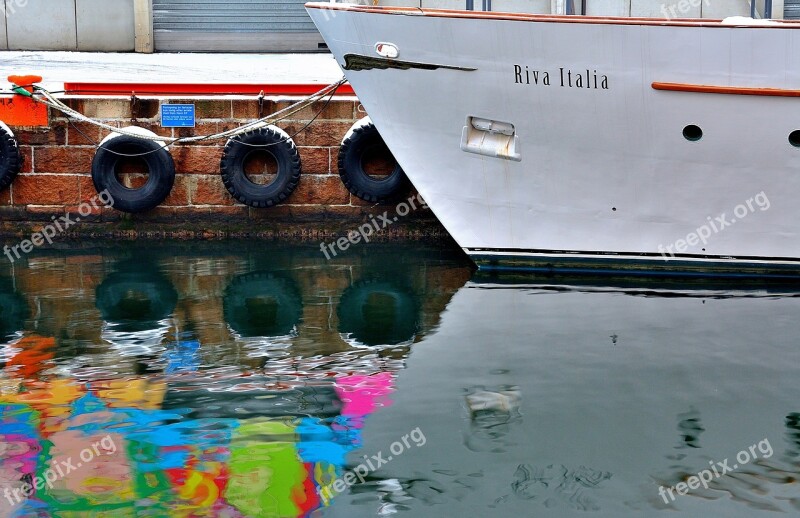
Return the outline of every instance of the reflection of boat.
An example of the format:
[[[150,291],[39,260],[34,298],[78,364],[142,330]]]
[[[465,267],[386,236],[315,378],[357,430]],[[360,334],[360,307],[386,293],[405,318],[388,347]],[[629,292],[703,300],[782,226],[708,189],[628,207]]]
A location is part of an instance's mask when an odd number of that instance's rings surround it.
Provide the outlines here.
[[[709,466],[709,460],[723,461],[767,437],[775,449],[775,457],[754,463],[722,480],[712,491],[681,499],[673,505],[692,516],[756,516],[773,514],[769,507],[793,513],[792,499],[800,497],[796,482],[800,475],[795,432],[800,361],[799,334],[800,289],[768,283],[741,285],[731,292],[719,284],[697,282],[688,286],[630,279],[605,286],[580,279],[549,278],[526,283],[470,282],[456,293],[443,316],[440,330],[419,347],[402,373],[402,388],[379,420],[371,420],[364,450],[377,450],[397,439],[399,423],[412,423],[425,432],[427,446],[405,452],[375,476],[397,480],[391,490],[378,484],[361,489],[379,502],[374,506],[401,506],[414,516],[433,516],[435,509],[447,508],[449,514],[472,516],[475,510],[491,506],[493,516],[568,515],[574,509],[597,509],[605,516],[651,516],[659,504],[658,485],[676,483]],[[691,432],[694,447],[677,449]]]
[[[513,268],[599,270],[609,269],[701,273],[710,269],[726,273],[775,274],[800,272],[796,167],[800,139],[795,101],[800,81],[792,71],[800,68],[799,23],[745,19],[712,20],[629,17],[535,14],[428,8],[429,2],[404,2],[406,7],[317,2],[306,4],[310,15],[396,159],[448,231],[482,269]],[[618,0],[586,1],[598,13],[649,9],[654,2]],[[696,2],[680,3],[691,9],[712,5],[718,16],[737,16],[747,2]],[[544,2],[505,2],[494,9],[534,9]],[[675,8],[675,1],[660,6]]]

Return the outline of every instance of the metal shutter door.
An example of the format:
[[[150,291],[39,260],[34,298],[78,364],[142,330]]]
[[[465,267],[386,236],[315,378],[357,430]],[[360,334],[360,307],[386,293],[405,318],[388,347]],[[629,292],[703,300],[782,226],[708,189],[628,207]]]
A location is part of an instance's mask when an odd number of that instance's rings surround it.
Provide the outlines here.
[[[220,51],[225,52],[240,51],[245,52],[262,51],[310,51],[319,50],[323,41],[303,6],[306,0],[153,0],[155,47],[157,51]]]
[[[800,0],[784,0],[784,18],[789,19],[795,20],[800,19]]]

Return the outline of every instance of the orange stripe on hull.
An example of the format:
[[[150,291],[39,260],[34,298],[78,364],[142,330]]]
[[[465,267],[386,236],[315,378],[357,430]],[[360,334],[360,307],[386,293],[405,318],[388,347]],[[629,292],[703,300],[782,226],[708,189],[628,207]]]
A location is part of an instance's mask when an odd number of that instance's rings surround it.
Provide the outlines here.
[[[651,87],[656,90],[668,91],[735,95],[767,96],[786,97],[800,97],[800,90],[768,88],[737,87],[675,83],[653,82]]]

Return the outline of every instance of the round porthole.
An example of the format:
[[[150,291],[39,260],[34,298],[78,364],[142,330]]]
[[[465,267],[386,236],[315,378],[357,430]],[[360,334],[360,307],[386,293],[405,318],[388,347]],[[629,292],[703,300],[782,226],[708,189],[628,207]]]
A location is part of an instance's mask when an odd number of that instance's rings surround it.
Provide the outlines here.
[[[689,141],[693,142],[698,141],[702,138],[703,134],[702,130],[699,126],[695,125],[687,125],[683,130],[683,136]]]
[[[795,147],[800,147],[800,130],[795,130],[790,133],[790,134],[788,139],[791,145]]]

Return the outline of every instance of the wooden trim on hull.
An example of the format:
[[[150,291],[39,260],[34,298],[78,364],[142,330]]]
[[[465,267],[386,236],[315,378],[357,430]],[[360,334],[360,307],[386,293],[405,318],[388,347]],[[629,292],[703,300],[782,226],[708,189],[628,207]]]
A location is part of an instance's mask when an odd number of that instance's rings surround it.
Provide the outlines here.
[[[660,254],[631,254],[604,252],[569,252],[526,250],[513,250],[465,248],[465,251],[482,271],[534,272],[572,274],[613,275],[629,275],[642,276],[760,278],[800,279],[800,259],[784,258],[771,258],[680,255],[666,258]]]
[[[652,82],[652,88],[656,90],[665,91],[717,94],[730,95],[766,96],[783,97],[800,97],[800,90],[772,88],[748,87],[740,87],[705,85],[678,83]]]
[[[365,6],[350,4],[335,4],[310,2],[305,4],[306,9],[328,10],[390,15],[403,15],[433,17],[519,21],[550,23],[569,23],[611,25],[641,25],[687,27],[734,28],[779,29],[800,29],[800,22],[777,20],[770,24],[723,24],[721,20],[688,18],[671,20],[658,18],[628,17],[609,17],[578,15],[562,15],[473,11],[441,9],[428,9],[409,7],[375,6]]]

